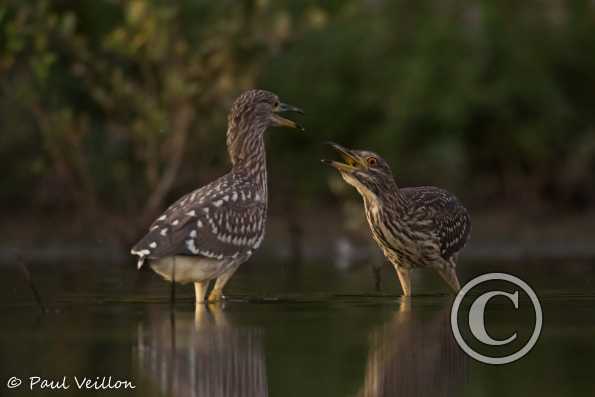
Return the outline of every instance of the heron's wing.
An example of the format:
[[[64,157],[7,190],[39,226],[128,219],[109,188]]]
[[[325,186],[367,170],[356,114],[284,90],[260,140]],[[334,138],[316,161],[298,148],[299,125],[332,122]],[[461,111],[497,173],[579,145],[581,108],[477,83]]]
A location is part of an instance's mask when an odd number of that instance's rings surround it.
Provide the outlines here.
[[[443,258],[448,260],[462,249],[469,238],[471,230],[471,222],[469,214],[466,209],[455,196],[445,190],[433,187],[401,188],[401,192],[406,195],[412,204],[413,210],[415,212],[414,219],[424,219],[428,220],[440,245],[440,253]]]
[[[145,258],[154,259],[175,255],[201,256],[214,259],[235,258],[259,247],[263,237],[266,207],[265,198],[253,193],[249,186],[235,183],[222,177],[218,180],[184,196],[166,210],[152,225],[149,231],[130,251],[141,259]]]

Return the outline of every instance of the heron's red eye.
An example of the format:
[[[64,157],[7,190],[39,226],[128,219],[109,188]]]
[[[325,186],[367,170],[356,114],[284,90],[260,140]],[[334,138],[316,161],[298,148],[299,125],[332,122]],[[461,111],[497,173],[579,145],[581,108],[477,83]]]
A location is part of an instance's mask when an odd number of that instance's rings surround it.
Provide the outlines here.
[[[373,157],[368,157],[367,160],[368,165],[373,167],[377,165],[377,158]]]

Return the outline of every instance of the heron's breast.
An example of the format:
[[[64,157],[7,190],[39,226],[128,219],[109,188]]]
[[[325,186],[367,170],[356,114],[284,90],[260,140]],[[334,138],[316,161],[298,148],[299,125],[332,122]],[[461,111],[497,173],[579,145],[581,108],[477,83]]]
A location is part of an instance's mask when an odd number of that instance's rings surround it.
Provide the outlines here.
[[[369,219],[370,225],[374,239],[383,251],[385,255],[392,263],[396,263],[404,267],[424,267],[433,262],[439,250],[439,246],[431,234],[424,228],[414,228],[410,226],[406,219],[395,220],[393,219],[382,219],[377,213],[371,212]]]
[[[174,280],[179,283],[183,284],[209,280],[216,278],[220,275],[225,272],[229,261],[201,257],[187,256],[171,256],[156,260],[151,262],[151,267],[155,272],[168,281]]]

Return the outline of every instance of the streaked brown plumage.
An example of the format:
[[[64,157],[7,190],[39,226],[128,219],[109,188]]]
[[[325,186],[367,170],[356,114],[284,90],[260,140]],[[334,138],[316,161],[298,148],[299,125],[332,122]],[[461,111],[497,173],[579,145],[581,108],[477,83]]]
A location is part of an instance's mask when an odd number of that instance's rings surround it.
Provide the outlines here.
[[[228,116],[227,145],[232,167],[230,172],[216,180],[184,196],[174,203],[151,225],[148,233],[132,248],[131,253],[139,257],[138,264],[139,269],[147,258],[153,269],[165,279],[182,283],[195,282],[196,301],[204,301],[210,280],[216,280],[208,301],[220,300],[224,286],[240,264],[248,260],[264,239],[267,205],[267,177],[264,135],[267,128],[276,126],[302,129],[296,122],[281,117],[278,113],[290,111],[302,113],[300,109],[281,103],[275,94],[262,90],[251,90],[242,94],[234,103]]]
[[[422,187],[398,188],[389,166],[380,156],[373,152],[360,150],[349,150],[336,144],[331,144],[344,158],[344,163],[334,161],[322,160],[338,170],[346,182],[355,187],[363,198],[366,217],[374,239],[396,270],[405,296],[411,295],[410,269],[415,268],[434,268],[455,292],[461,288],[455,271],[457,257],[469,238],[471,227],[470,217],[467,211],[454,195],[442,189],[434,187]]]

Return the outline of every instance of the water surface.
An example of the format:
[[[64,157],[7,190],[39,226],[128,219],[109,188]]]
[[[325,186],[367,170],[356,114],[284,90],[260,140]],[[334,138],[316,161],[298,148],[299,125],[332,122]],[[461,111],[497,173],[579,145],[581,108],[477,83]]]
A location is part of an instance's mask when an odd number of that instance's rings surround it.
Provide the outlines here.
[[[243,268],[229,285],[230,299],[223,304],[194,307],[191,287],[176,288],[177,304],[170,305],[168,285],[149,272],[136,273],[131,266],[73,266],[34,267],[30,270],[48,311],[42,314],[19,270],[12,267],[1,268],[2,324],[0,332],[0,390],[2,395],[48,395],[48,390],[23,391],[29,376],[70,380],[70,390],[53,391],[51,395],[232,396],[425,396],[590,395],[595,391],[593,377],[595,350],[595,295],[592,288],[595,279],[590,265],[537,264],[532,267],[511,265],[513,269],[536,289],[542,302],[544,317],[543,334],[534,349],[518,363],[498,367],[477,363],[463,354],[453,340],[449,322],[451,298],[443,293],[443,287],[432,277],[417,278],[421,295],[404,301],[389,268],[384,272],[382,293],[374,292],[369,268],[344,273],[316,264],[290,276],[280,265],[270,264],[265,269]],[[494,301],[486,315],[489,329],[506,336],[517,324],[505,301]],[[72,378],[107,377],[130,381],[137,389],[77,391]],[[461,279],[468,279],[474,274],[504,268],[496,264],[464,267]],[[12,375],[26,380],[20,391],[9,391],[4,385]]]

